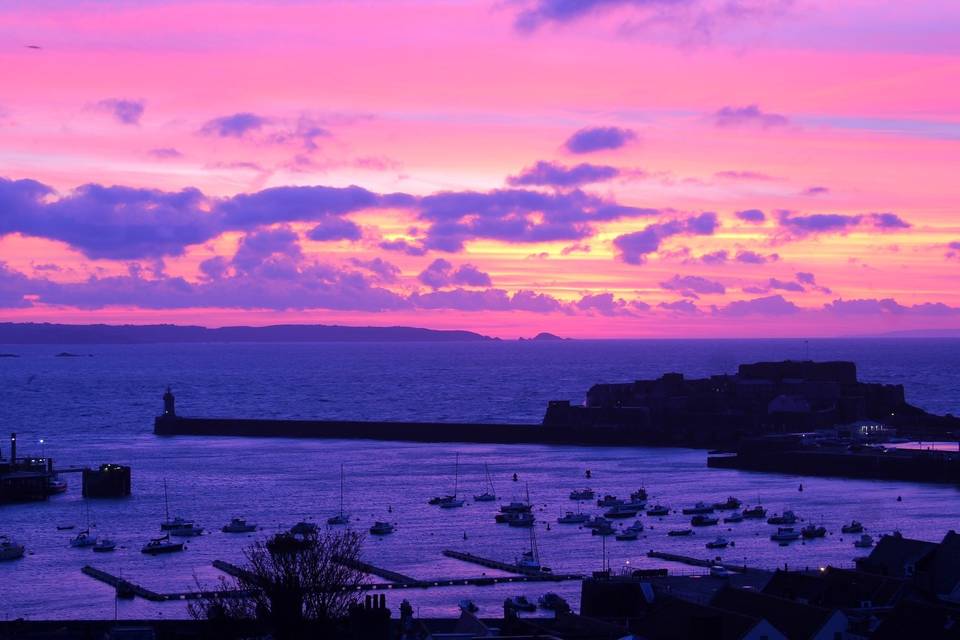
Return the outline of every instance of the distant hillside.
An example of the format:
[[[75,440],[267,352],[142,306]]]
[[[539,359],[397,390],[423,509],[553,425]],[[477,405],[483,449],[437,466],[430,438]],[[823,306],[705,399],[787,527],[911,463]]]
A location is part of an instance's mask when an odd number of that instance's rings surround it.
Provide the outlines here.
[[[361,327],[330,325],[276,325],[260,327],[237,326],[233,327],[209,328],[198,326],[162,325],[79,325],[36,323],[0,323],[0,344],[131,344],[166,343],[256,342],[415,342],[485,341],[493,339],[470,331],[438,330],[410,327]]]

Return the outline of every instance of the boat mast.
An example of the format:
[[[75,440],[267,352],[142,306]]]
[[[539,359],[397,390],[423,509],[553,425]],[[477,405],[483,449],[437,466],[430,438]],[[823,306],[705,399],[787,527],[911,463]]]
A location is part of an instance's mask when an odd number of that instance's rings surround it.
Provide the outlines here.
[[[344,484],[344,467],[341,463],[340,476],[340,516],[343,517],[343,506]]]
[[[164,478],[164,489],[165,511],[165,521],[168,522],[170,521],[169,514],[168,498],[167,487],[167,482]]]
[[[457,495],[458,489],[458,477],[459,457],[459,453],[456,453],[455,462],[455,486],[453,495],[455,500]]]

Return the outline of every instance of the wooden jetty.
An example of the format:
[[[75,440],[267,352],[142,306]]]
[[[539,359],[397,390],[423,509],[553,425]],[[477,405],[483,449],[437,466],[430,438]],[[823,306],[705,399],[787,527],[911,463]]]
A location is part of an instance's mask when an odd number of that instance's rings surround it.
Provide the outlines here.
[[[469,553],[446,549],[441,553],[445,556],[486,567],[518,574],[534,581],[538,580],[547,581],[580,580],[584,576],[577,574],[555,574],[551,572],[522,567],[518,565],[485,558]]]
[[[376,566],[372,564],[356,560],[352,560],[344,558],[336,558],[336,562],[343,565],[360,571],[366,574],[380,577],[385,579],[392,583],[409,585],[414,586],[421,586],[421,580],[393,571]]]
[[[93,578],[111,586],[117,591],[118,595],[122,593],[126,593],[135,595],[147,600],[161,602],[169,599],[164,595],[147,589],[137,584],[88,565],[86,565],[80,570],[85,574]]]
[[[742,573],[750,571],[763,571],[760,569],[749,568],[742,564],[728,563],[720,561],[687,556],[665,552],[660,552],[651,550],[646,554],[648,557],[695,566],[708,568],[716,566],[721,566],[729,570]]]

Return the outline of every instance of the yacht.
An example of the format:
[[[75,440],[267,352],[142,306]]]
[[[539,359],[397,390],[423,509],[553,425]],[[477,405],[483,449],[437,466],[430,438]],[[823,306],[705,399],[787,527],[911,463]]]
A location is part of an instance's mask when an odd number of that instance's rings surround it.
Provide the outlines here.
[[[639,511],[638,508],[624,504],[618,504],[607,510],[604,514],[605,517],[610,518],[618,518],[616,519],[635,517]]]
[[[766,515],[766,510],[762,506],[758,505],[757,506],[743,510],[742,514],[745,519],[763,519]]]
[[[155,555],[183,551],[185,545],[181,542],[175,542],[171,541],[169,534],[160,537],[151,539],[141,550],[143,554]]]
[[[800,538],[801,534],[792,527],[780,527],[776,533],[770,535],[770,539],[782,543],[794,541]]]
[[[169,535],[179,537],[194,537],[202,535],[204,528],[191,523],[181,527],[171,528],[167,530]]]
[[[595,516],[592,520],[590,519],[584,522],[584,528],[591,528],[607,527],[611,526],[611,522],[605,518],[601,516]]]
[[[775,515],[767,519],[767,524],[778,525],[792,525],[796,523],[798,519],[794,512],[789,510],[785,510],[782,515]]]
[[[522,552],[521,556],[516,560],[516,565],[519,570],[524,573],[538,572],[542,573],[551,571],[548,567],[544,567],[541,563],[536,537],[535,528],[531,526],[530,533],[530,548]]]
[[[248,533],[256,531],[256,525],[252,523],[248,523],[245,519],[239,518],[232,518],[229,524],[225,525],[221,530],[225,533]]]
[[[585,500],[590,500],[594,499],[595,495],[594,490],[587,488],[583,489],[571,491],[569,495],[569,499],[578,501]]]
[[[318,528],[315,523],[304,521],[300,521],[291,527],[289,531],[290,534],[303,536],[316,534]]]
[[[344,511],[344,468],[341,463],[340,470],[340,481],[339,510],[338,514],[330,517],[326,520],[328,525],[345,525],[349,524],[349,516]]]
[[[521,512],[517,513],[508,514],[506,522],[511,527],[532,527],[534,523],[535,519],[534,515],[529,512]]]
[[[720,549],[728,547],[731,544],[728,540],[721,536],[719,536],[712,541],[706,543],[706,548],[711,549]]]
[[[621,500],[612,495],[608,494],[601,498],[597,500],[597,506],[602,507],[612,507],[619,504],[623,504],[623,500]]]
[[[484,492],[478,495],[474,495],[474,500],[477,502],[491,502],[496,500],[496,496],[488,466],[485,463],[485,478],[486,488]]]
[[[852,534],[861,533],[865,530],[863,526],[858,520],[854,520],[848,525],[843,525],[841,528],[841,532],[845,534]]]
[[[369,532],[374,535],[383,535],[392,534],[395,530],[395,528],[390,522],[377,521],[370,527]]]
[[[160,526],[161,531],[169,531],[175,529],[180,529],[189,526],[191,527],[195,525],[192,520],[188,520],[178,516],[171,519],[169,515],[169,508],[167,484],[166,480],[164,480],[165,519]]]
[[[452,495],[445,496],[435,503],[438,506],[443,509],[450,509],[463,507],[465,501],[458,498],[459,455],[457,452],[455,460],[455,476],[454,491]]]
[[[500,510],[503,513],[507,514],[511,513],[530,512],[532,509],[532,504],[528,502],[523,502],[513,501],[506,505],[501,505]]]
[[[591,528],[591,534],[596,535],[607,536],[615,534],[615,531],[609,521],[604,521],[604,523],[598,525]]]
[[[428,500],[428,504],[435,506],[447,501],[455,500],[455,496],[447,495],[443,496],[437,496],[433,497]]]
[[[568,511],[565,515],[558,518],[557,522],[560,524],[584,524],[590,520],[590,516],[587,514]]]
[[[562,597],[557,594],[549,591],[538,599],[538,603],[541,608],[558,612],[568,612],[570,608],[569,604]]]
[[[873,546],[874,542],[872,537],[868,534],[862,534],[860,538],[853,543],[855,547],[860,548],[869,548]]]
[[[723,502],[714,503],[713,507],[717,510],[725,510],[738,509],[742,506],[742,501],[732,496],[730,496]]]
[[[25,550],[24,546],[11,539],[6,536],[0,536],[0,561],[9,561],[18,559],[23,557]]]
[[[728,516],[724,517],[723,522],[726,523],[738,523],[743,521],[745,517],[740,511],[735,511]]]
[[[640,488],[630,494],[630,501],[635,503],[644,502],[648,499],[648,494],[645,488]]]
[[[706,515],[702,514],[694,515],[691,521],[691,525],[695,527],[710,526],[719,524],[719,518]]]
[[[99,538],[93,546],[92,551],[102,553],[114,551],[116,547],[116,543],[112,540],[108,538]]]
[[[669,507],[658,504],[651,508],[646,511],[647,516],[660,516],[660,517],[669,515],[670,511]]]
[[[615,539],[619,541],[633,541],[638,539],[639,532],[635,530],[631,529],[625,529],[615,535]]]
[[[70,547],[81,548],[92,547],[96,542],[95,537],[91,535],[89,529],[84,529],[77,534],[70,542]]]
[[[691,529],[688,528],[684,529],[670,530],[667,535],[671,537],[677,537],[693,535],[694,531]]]
[[[698,502],[692,507],[684,508],[681,514],[688,515],[696,515],[713,513],[714,507],[703,502]]]
[[[536,605],[532,604],[524,595],[519,595],[508,599],[508,601],[511,607],[519,611],[531,612],[536,610]]]
[[[801,534],[804,539],[808,539],[821,538],[826,536],[826,528],[822,526],[818,526],[811,523],[805,526],[801,530]]]

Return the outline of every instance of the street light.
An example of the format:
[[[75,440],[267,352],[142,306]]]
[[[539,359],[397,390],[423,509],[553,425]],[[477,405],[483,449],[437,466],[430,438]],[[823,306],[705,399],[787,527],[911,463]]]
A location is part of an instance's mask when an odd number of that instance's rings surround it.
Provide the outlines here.
[[[45,462],[45,443],[44,439],[40,439],[39,443],[41,446],[42,458]]]

